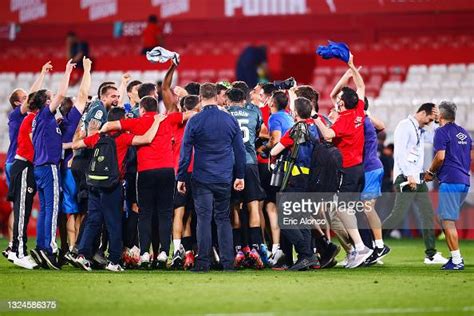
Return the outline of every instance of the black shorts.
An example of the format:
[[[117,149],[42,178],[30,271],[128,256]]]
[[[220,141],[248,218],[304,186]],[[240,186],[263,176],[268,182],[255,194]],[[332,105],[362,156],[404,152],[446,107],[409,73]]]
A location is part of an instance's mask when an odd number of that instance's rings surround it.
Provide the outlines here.
[[[89,188],[86,182],[86,171],[88,170],[90,161],[90,157],[87,151],[87,154],[83,156],[74,157],[72,161],[71,169],[74,179],[76,183],[78,192],[77,195],[77,201],[80,214],[87,212],[88,208],[88,192]]]
[[[355,166],[347,168],[342,168],[342,177],[340,189],[340,193],[344,193],[340,195],[340,199],[344,201],[356,201],[360,200],[360,192],[362,192],[364,185],[364,169],[362,164],[360,164]]]
[[[192,195],[192,190],[191,179],[192,173],[188,172],[186,175],[185,183],[186,189],[186,193],[182,194],[175,190],[174,199],[174,209],[182,207],[185,207],[186,212],[190,211],[190,210],[194,209],[194,203]]]
[[[260,179],[258,165],[254,164],[247,164],[245,170],[245,183],[244,190],[239,192],[232,189],[232,197],[231,199],[233,204],[241,202],[248,203],[254,201],[261,201],[265,199],[265,192],[260,183]]]
[[[265,196],[265,201],[269,202],[276,203],[276,195],[278,191],[279,193],[279,187],[272,186],[270,185],[272,173],[268,170],[268,164],[264,163],[259,163],[258,165],[260,180],[261,185],[264,190],[266,197]]]

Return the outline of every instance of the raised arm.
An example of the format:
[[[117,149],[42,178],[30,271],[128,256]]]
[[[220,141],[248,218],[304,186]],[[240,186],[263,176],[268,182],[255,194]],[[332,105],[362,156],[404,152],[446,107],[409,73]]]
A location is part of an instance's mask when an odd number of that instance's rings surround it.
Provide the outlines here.
[[[359,97],[359,99],[364,100],[365,96],[365,85],[362,77],[360,74],[359,70],[355,66],[353,62],[353,56],[354,55],[350,54],[350,58],[348,64],[349,67],[352,72],[352,76],[357,89],[357,93]]]
[[[54,113],[57,109],[65,97],[69,86],[70,75],[77,64],[73,63],[71,58],[67,63],[63,78],[62,79],[57,93],[54,97],[50,104],[49,108],[52,113]]]
[[[52,70],[53,66],[52,67],[51,61],[49,61],[43,65],[39,76],[38,77],[32,85],[29,91],[29,93],[32,93],[37,91],[41,89],[45,76],[48,72]]]
[[[35,92],[36,92],[41,89],[45,76],[48,72],[52,70],[51,60],[47,62],[47,63],[43,65],[40,73],[38,77],[35,81],[30,88],[29,93],[29,94]],[[25,114],[28,110],[27,98],[21,105],[20,110],[22,114]]]
[[[75,103],[75,106],[80,113],[82,114],[84,111],[88,98],[88,94],[90,89],[91,83],[91,66],[92,62],[89,58],[85,57],[83,57],[83,63],[84,71],[78,94],[77,99]]]
[[[177,109],[176,99],[171,88],[171,85],[176,66],[172,61],[168,70],[165,75],[162,85],[162,92],[163,102],[165,106],[168,113],[171,112],[177,111],[178,107]]]
[[[148,131],[143,135],[138,136],[134,136],[133,140],[132,141],[132,145],[137,146],[142,145],[146,145],[152,142],[155,137],[157,132],[159,128],[160,123],[166,118],[166,115],[161,114],[157,114],[154,118],[154,122]]]
[[[334,106],[337,102],[337,96],[342,89],[343,87],[347,86],[350,79],[352,75],[352,73],[351,69],[348,69],[339,80],[331,91],[330,96],[332,103]]]
[[[127,96],[127,92],[126,90],[128,82],[132,79],[131,78],[130,74],[126,73],[122,75],[122,79],[120,85],[118,89],[119,94],[119,98],[118,107],[124,107],[125,99]]]

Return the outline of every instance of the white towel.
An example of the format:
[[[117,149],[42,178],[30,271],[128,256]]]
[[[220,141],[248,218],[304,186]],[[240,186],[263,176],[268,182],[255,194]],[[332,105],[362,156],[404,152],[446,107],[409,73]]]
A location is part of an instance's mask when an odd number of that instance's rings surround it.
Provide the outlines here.
[[[164,63],[171,59],[176,66],[178,66],[180,61],[180,57],[178,53],[174,52],[172,52],[164,48],[158,46],[147,52],[146,55],[147,58],[150,62],[155,63],[159,62],[160,63]]]

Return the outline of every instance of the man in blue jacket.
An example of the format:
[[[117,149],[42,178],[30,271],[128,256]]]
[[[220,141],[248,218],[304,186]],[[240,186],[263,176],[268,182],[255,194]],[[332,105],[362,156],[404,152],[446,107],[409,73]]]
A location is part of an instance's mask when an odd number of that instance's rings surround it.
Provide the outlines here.
[[[197,239],[199,255],[196,259],[196,265],[192,272],[208,272],[210,265],[210,256],[212,241],[211,221],[213,216],[217,227],[220,256],[224,270],[233,270],[233,250],[232,229],[230,221],[230,200],[232,179],[235,178],[232,188],[241,192],[244,188],[245,162],[245,150],[240,129],[237,120],[228,113],[219,109],[217,105],[217,90],[215,84],[207,83],[200,86],[200,95],[202,111],[188,121],[185,131],[181,150],[177,181],[177,190],[184,194],[186,190],[185,182],[186,174],[194,150],[194,166],[192,178],[192,190],[197,218]]]

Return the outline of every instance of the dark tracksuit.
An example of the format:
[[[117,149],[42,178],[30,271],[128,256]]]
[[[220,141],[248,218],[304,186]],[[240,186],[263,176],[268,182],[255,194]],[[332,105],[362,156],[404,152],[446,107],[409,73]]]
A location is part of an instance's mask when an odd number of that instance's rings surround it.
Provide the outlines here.
[[[209,105],[187,122],[182,145],[177,180],[182,182],[186,181],[186,175],[193,151],[194,149],[194,168],[191,182],[197,220],[197,230],[198,256],[196,260],[196,268],[208,270],[210,265],[210,255],[212,244],[212,235],[211,222],[213,217],[216,224],[221,262],[225,270],[233,268],[233,250],[232,229],[230,221],[230,200],[233,175],[235,169],[235,178],[243,179],[245,172],[245,150],[240,129],[236,119],[226,112],[222,111],[215,105]]]
[[[34,169],[33,164],[29,161],[16,158],[11,167],[11,175],[8,199],[14,202],[14,215],[15,223],[13,233],[13,244],[12,249],[17,252],[18,258],[22,258],[27,255],[27,228],[32,209],[33,201],[36,191],[36,185],[34,175]]]
[[[295,165],[292,170],[285,172],[290,172],[290,177],[285,192],[303,192],[307,191],[307,183],[309,175],[309,169],[314,145],[309,141],[300,145],[295,161]],[[286,255],[289,266],[293,264],[292,251],[291,244],[295,247],[299,260],[313,256],[313,252],[311,244],[311,229],[307,228],[295,229],[287,229],[281,228],[281,234],[283,235],[282,244],[282,250]],[[293,146],[293,142],[289,135],[291,131],[290,129],[282,138],[281,143],[286,147]],[[311,133],[312,139],[320,139],[316,128],[314,124],[310,124],[309,131]]]

